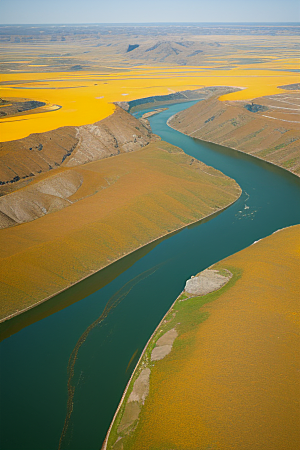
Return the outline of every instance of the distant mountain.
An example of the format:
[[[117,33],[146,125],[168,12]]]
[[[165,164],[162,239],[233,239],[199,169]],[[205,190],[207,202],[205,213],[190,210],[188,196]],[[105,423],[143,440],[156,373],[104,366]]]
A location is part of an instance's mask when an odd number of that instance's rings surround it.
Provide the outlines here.
[[[217,42],[200,42],[188,40],[174,41],[176,40],[161,40],[155,41],[154,39],[138,44],[135,49],[130,50],[130,53],[127,58],[152,62],[165,62],[174,63],[182,65],[190,64],[193,65],[201,62],[203,55],[213,51],[214,48],[219,48],[221,45]],[[128,50],[126,50],[127,54]]]

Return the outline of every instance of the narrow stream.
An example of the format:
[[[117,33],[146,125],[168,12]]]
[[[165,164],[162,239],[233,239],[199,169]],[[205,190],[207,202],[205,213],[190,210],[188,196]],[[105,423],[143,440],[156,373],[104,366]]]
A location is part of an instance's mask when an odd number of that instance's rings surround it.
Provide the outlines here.
[[[243,189],[242,197],[233,205],[210,220],[198,223],[142,249],[125,258],[24,315],[0,326],[0,334],[5,338],[0,345],[1,381],[0,394],[0,441],[2,450],[57,450],[67,413],[68,392],[67,387],[68,378],[67,367],[70,356],[82,334],[86,338],[78,348],[77,359],[74,365],[74,407],[61,441],[61,449],[76,450],[99,450],[130,375],[150,335],[184,286],[186,279],[221,259],[284,227],[300,223],[300,180],[295,176],[281,169],[238,152],[222,147],[197,141],[170,128],[165,124],[169,117],[195,102],[175,105],[150,119],[152,130],[164,140],[180,147],[188,154],[220,170],[236,180]],[[103,321],[97,320],[103,313],[107,314]]]

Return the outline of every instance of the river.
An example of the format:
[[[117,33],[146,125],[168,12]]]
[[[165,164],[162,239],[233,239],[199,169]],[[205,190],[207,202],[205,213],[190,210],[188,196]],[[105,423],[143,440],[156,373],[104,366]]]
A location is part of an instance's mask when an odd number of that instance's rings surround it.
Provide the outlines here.
[[[61,449],[76,450],[99,450],[125,387],[147,340],[170,306],[183,288],[187,278],[229,255],[238,251],[281,228],[300,223],[300,180],[295,176],[281,169],[236,151],[215,145],[200,142],[169,128],[166,124],[167,118],[196,102],[174,104],[167,110],[149,118],[153,131],[167,141],[182,148],[186,153],[220,170],[237,181],[243,190],[240,199],[226,210],[210,219],[188,227],[139,250],[36,308],[0,326],[0,333],[3,339],[0,345],[1,376],[0,441],[2,450],[57,450],[67,413],[68,387],[67,365],[71,354],[81,336],[85,338],[79,347],[72,380],[74,387],[74,407],[61,442]],[[112,307],[103,322],[97,322],[108,302]]]

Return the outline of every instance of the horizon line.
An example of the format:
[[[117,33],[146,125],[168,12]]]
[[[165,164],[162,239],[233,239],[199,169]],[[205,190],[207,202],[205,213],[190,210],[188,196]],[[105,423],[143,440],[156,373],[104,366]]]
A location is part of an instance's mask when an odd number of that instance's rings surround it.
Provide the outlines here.
[[[241,25],[264,24],[287,24],[300,25],[300,21],[296,22],[289,21],[281,22],[272,21],[264,22],[242,22],[238,21],[228,22],[211,22],[207,21],[203,22],[179,22],[174,22],[76,22],[68,23],[64,22],[56,23],[51,22],[39,23],[0,23],[0,26],[20,26],[49,25],[53,26],[54,25],[105,25],[145,25],[143,26],[152,25],[176,25],[174,24],[183,25],[205,25],[209,24],[220,25]]]

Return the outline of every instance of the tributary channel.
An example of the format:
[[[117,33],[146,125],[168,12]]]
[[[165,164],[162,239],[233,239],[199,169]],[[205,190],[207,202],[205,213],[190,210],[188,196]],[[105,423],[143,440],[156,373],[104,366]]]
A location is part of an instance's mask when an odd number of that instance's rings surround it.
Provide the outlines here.
[[[300,181],[296,176],[274,166],[233,150],[195,140],[169,128],[166,123],[169,117],[194,103],[190,102],[172,105],[167,110],[150,118],[152,128],[162,139],[180,147],[188,154],[220,170],[237,181],[244,191],[239,200],[223,212],[208,220],[186,228],[139,250],[36,308],[0,326],[0,333],[5,339],[0,343],[1,383],[0,400],[1,450],[57,450],[67,412],[68,393],[67,388],[68,375],[67,370],[68,360],[79,339],[101,315],[108,301],[116,306],[112,308],[105,319],[90,329],[78,351],[72,383],[75,387],[73,410],[67,425],[67,431],[61,442],[61,449],[76,450],[99,450],[125,387],[145,344],[165,313],[183,289],[186,279],[225,257],[238,251],[281,228],[300,223]]]

